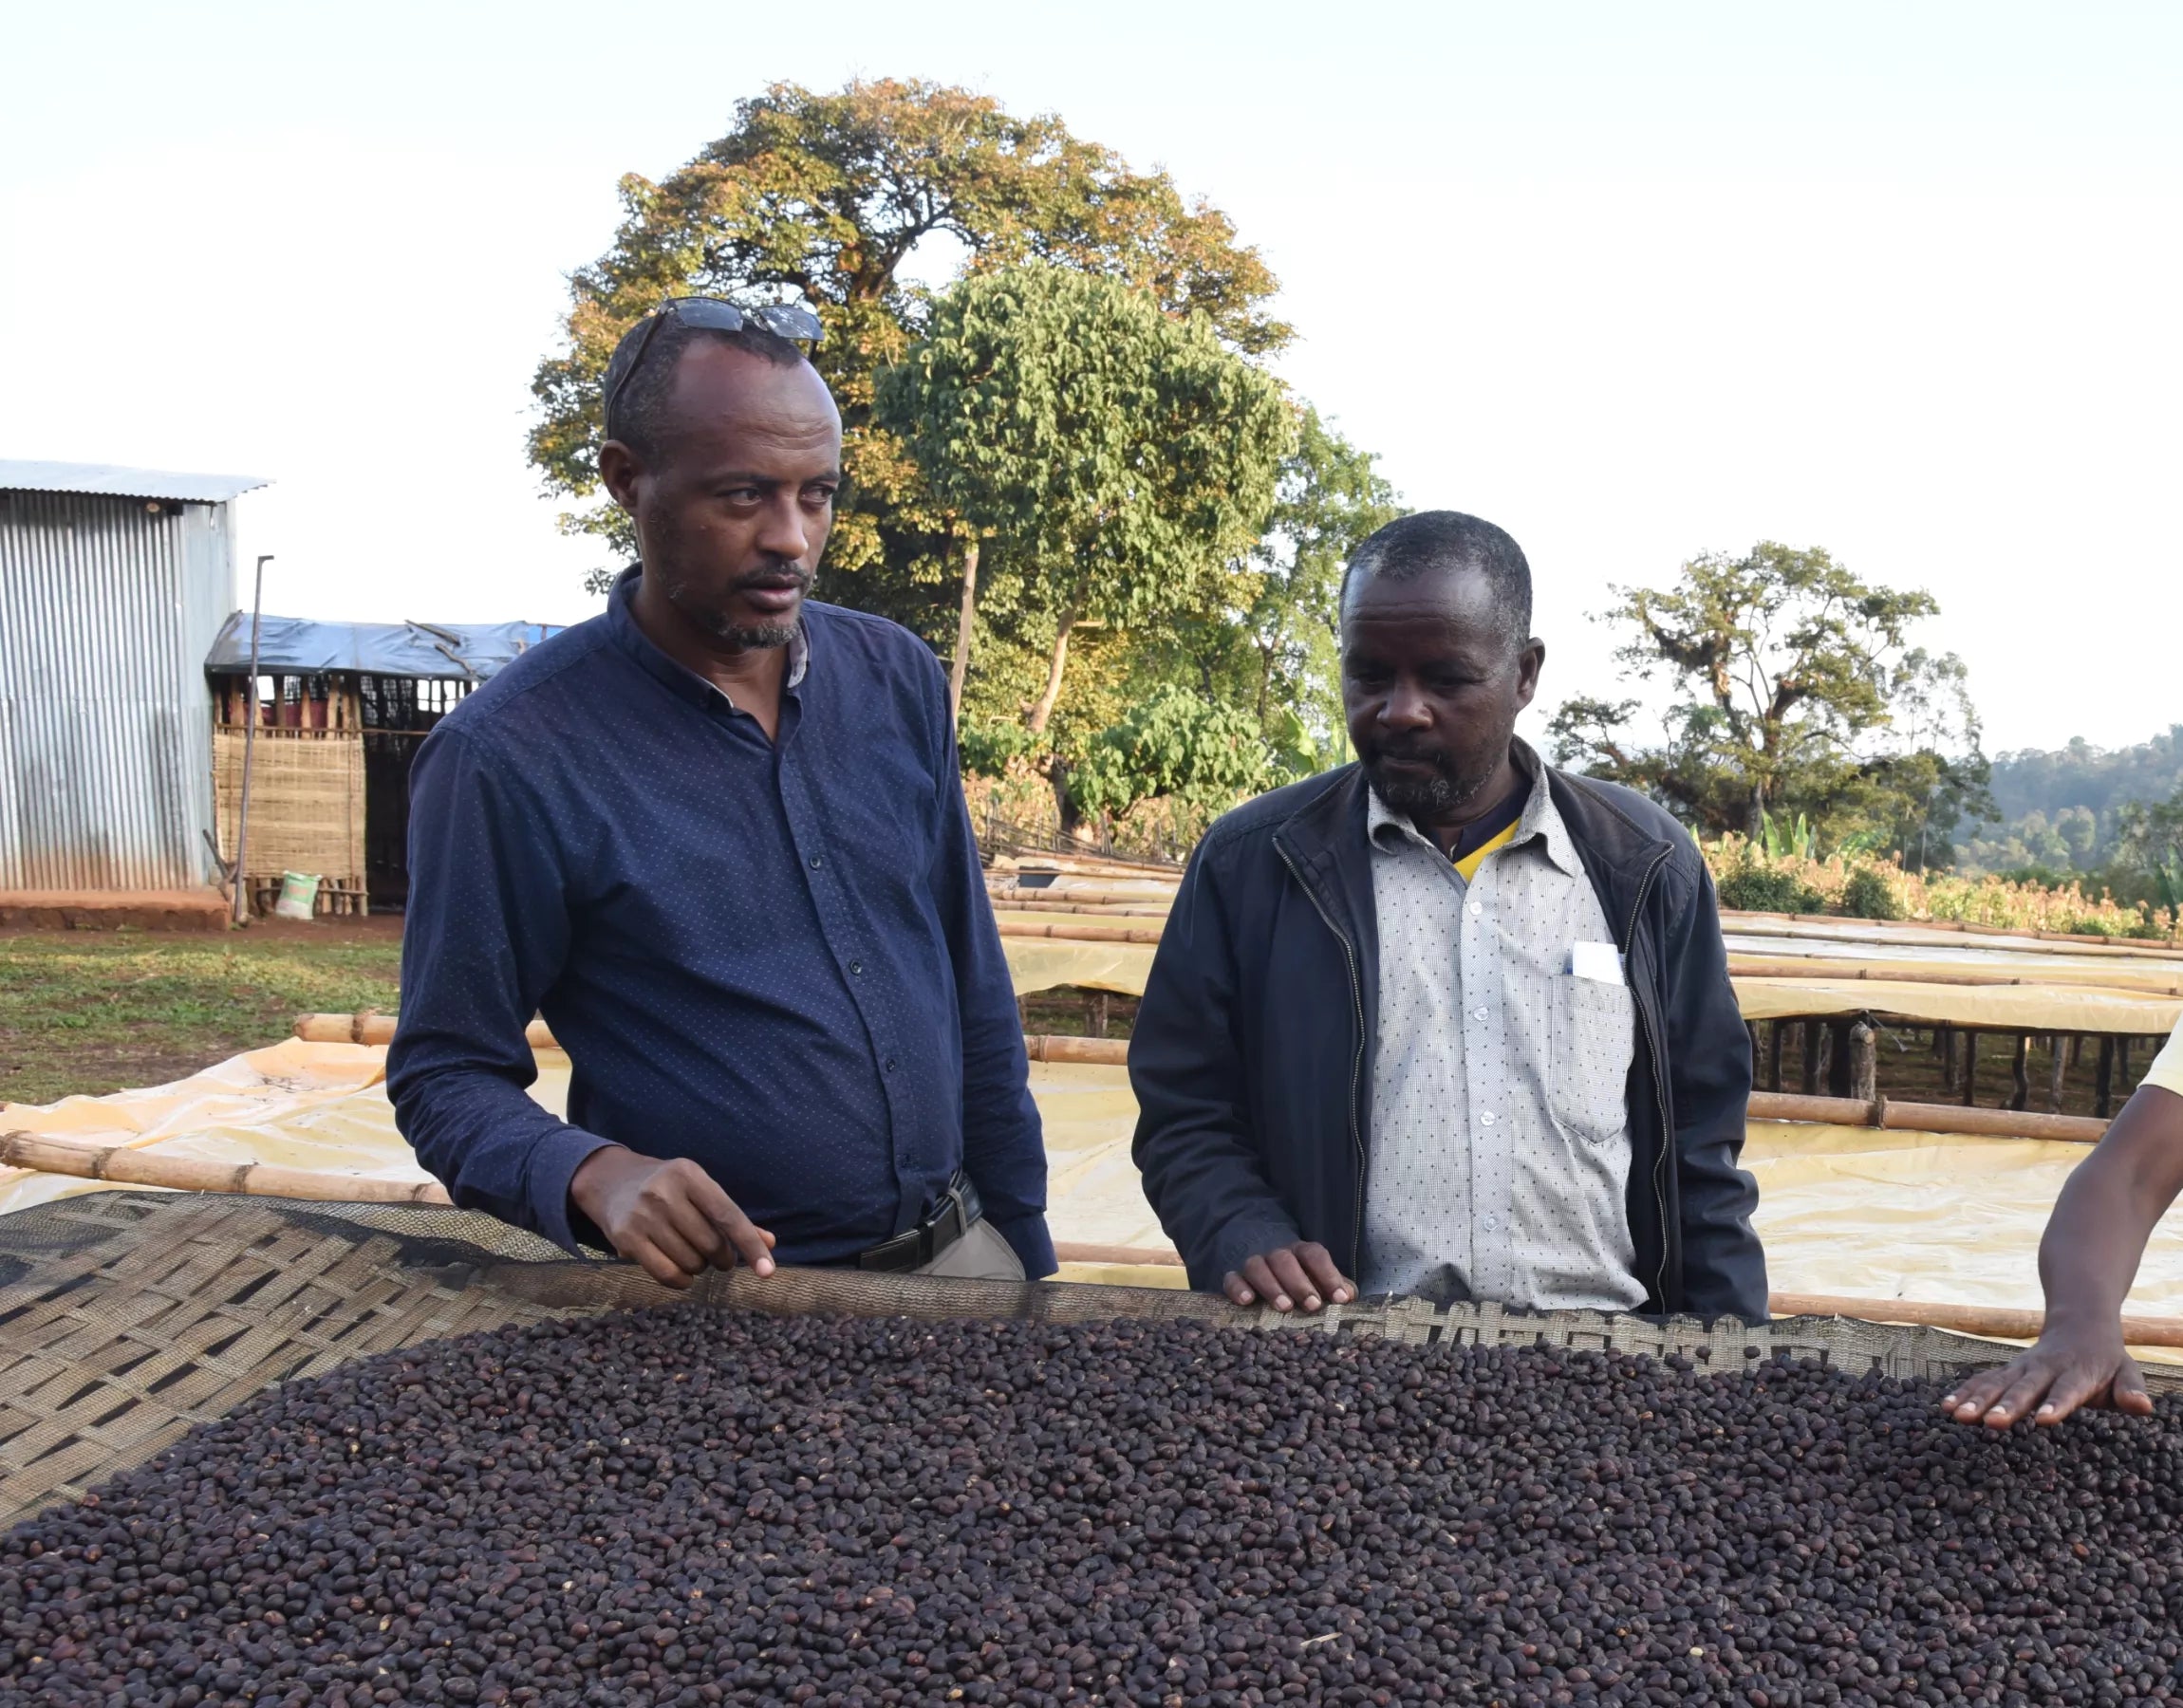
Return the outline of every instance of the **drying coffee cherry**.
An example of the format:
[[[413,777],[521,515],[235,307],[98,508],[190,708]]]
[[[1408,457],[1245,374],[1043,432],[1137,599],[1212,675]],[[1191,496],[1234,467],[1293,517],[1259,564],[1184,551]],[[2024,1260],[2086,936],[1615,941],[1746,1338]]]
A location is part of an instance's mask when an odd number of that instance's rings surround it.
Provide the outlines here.
[[[56,1708],[387,1708],[409,1703],[567,1708],[726,1704],[2117,1704],[2183,1697],[2183,1434],[2172,1420],[2083,1416],[2056,1430],[1988,1434],[1946,1421],[1929,1386],[1778,1363],[1707,1365],[1139,1322],[1091,1327],[768,1317],[683,1307],[477,1335],[365,1361],[271,1391],[81,1501],[27,1521],[0,1541],[0,1703]]]

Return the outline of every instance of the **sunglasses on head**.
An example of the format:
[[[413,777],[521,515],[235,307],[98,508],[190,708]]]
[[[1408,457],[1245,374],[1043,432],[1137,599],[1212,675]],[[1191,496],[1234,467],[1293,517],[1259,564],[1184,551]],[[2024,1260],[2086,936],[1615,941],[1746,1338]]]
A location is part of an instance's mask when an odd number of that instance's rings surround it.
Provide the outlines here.
[[[652,315],[625,367],[609,387],[605,412],[609,420],[614,406],[641,365],[661,326],[670,318],[687,326],[733,333],[752,325],[787,339],[818,343],[824,335],[818,319],[808,310],[786,304],[746,308],[716,297],[667,298]]]

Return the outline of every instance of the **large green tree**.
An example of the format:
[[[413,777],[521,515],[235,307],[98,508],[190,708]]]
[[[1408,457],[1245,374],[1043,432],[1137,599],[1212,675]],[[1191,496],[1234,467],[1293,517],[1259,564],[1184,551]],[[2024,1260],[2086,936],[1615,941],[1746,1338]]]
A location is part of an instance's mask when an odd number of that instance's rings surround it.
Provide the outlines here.
[[[829,597],[895,617],[939,641],[953,628],[962,537],[924,492],[919,468],[896,437],[869,420],[875,380],[922,332],[931,300],[913,276],[953,257],[971,275],[1031,261],[1118,279],[1180,319],[1195,317],[1228,349],[1256,357],[1280,347],[1289,330],[1266,312],[1275,279],[1216,208],[1186,201],[1165,173],[1137,174],[1110,150],[1073,136],[1055,117],[1015,118],[988,97],[934,84],[879,79],[824,94],[785,83],[737,105],[733,129],[660,183],[632,175],[621,180],[624,220],[609,252],[572,275],[566,348],[541,362],[532,386],[540,407],[529,451],[549,490],[581,500],[596,495],[600,378],[620,334],[669,294],[711,294],[748,304],[796,300],[816,311],[827,332],[815,360],[844,409],[847,488],[828,557]],[[610,505],[572,511],[563,525],[628,552],[627,523]]]
[[[1227,575],[1207,583],[1205,603],[1147,640],[1139,655],[1141,670],[1161,678],[1189,681],[1207,700],[1239,705],[1255,716],[1266,743],[1294,775],[1339,763],[1347,752],[1339,677],[1339,586],[1346,564],[1367,536],[1402,513],[1399,496],[1376,469],[1374,455],[1359,449],[1307,406],[1300,413],[1297,443],[1280,469],[1274,506],[1261,537]]]
[[[924,336],[878,381],[875,422],[902,442],[924,470],[926,498],[965,539],[992,541],[985,597],[1002,608],[1018,635],[1036,634],[1046,649],[1045,678],[1022,713],[1026,731],[1043,735],[1062,694],[1073,635],[1085,623],[1131,633],[1155,628],[1205,603],[1226,570],[1260,535],[1274,502],[1278,474],[1296,439],[1295,413],[1277,382],[1223,346],[1205,315],[1173,316],[1147,292],[1112,280],[1037,264],[975,275],[951,288],[933,307]],[[964,575],[958,632],[967,646],[975,585]]]
[[[1743,555],[1711,554],[1692,559],[1667,588],[1615,587],[1618,603],[1605,616],[1628,635],[1616,658],[1638,679],[1665,683],[1670,696],[1663,740],[1649,744],[1632,732],[1640,702],[1579,696],[1563,704],[1549,725],[1559,761],[1646,789],[1702,833],[1759,832],[1764,816],[1804,813],[1828,840],[1861,834],[1913,860],[1945,859],[1949,834],[1961,820],[1988,815],[1987,769],[1961,660],[1912,645],[1914,626],[1939,613],[1927,591],[1892,589],[1863,581],[1821,550],[1763,542]]]

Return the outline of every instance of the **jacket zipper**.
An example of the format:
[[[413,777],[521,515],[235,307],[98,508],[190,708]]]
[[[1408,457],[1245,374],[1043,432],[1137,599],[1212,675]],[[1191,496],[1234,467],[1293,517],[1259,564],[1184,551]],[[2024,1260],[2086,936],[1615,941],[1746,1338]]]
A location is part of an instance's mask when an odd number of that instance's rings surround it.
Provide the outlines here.
[[[1364,1020],[1361,989],[1355,952],[1348,937],[1337,927],[1286,849],[1276,845],[1281,859],[1344,952],[1352,991],[1354,1047],[1348,1110],[1349,1128],[1355,1162],[1355,1211],[1350,1269],[1360,1268],[1366,1183],[1366,1151],[1357,1120],[1357,1103],[1361,1079],[1364,1035]]]
[[[1653,1175],[1656,1212],[1663,1243],[1654,1290],[1664,1315],[1670,1311],[1666,1285],[1670,1242],[1664,1177],[1673,1135],[1670,1113],[1666,1095],[1666,1072],[1654,1027],[1647,1021],[1645,1028],[1654,1073],[1656,1102],[1661,1122],[1660,1142]],[[1664,848],[1642,877],[1631,914],[1633,941],[1640,926],[1642,909],[1653,880],[1671,854],[1671,848]],[[1644,1009],[1639,1005],[1639,1018],[1644,1022]]]

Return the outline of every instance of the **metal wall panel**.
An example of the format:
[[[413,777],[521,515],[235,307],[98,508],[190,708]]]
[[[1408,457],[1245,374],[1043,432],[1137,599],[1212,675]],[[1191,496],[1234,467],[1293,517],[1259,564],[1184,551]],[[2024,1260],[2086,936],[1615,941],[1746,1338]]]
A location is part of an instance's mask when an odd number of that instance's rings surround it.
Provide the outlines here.
[[[200,663],[233,590],[225,507],[162,504],[155,511],[142,500],[16,491],[0,494],[0,889],[134,889],[196,887],[208,875],[202,832],[211,823],[210,700]]]

